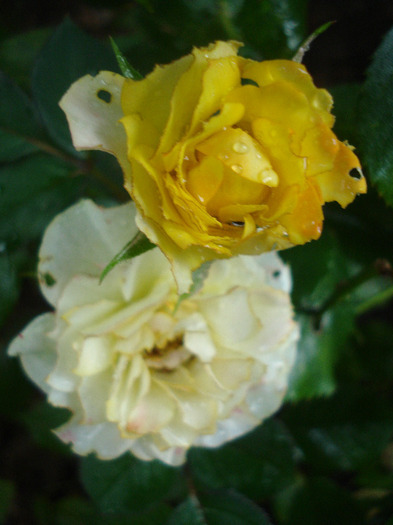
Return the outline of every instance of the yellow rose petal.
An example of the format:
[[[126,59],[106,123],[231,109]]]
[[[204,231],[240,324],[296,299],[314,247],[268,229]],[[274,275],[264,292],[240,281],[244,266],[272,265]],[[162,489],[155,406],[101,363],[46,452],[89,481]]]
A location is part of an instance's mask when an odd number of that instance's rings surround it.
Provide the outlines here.
[[[333,131],[332,98],[326,90],[317,87],[304,65],[288,60],[255,61],[238,56],[239,43],[218,41],[204,48],[196,48],[188,55],[165,66],[158,66],[144,79],[137,81],[122,79],[121,92],[112,109],[104,108],[103,115],[94,115],[91,109],[98,102],[88,83],[81,83],[65,108],[73,128],[73,137],[95,136],[95,126],[99,127],[104,142],[90,141],[92,147],[107,149],[117,156],[124,172],[125,186],[136,203],[138,225],[153,243],[157,243],[170,262],[180,291],[184,293],[192,281],[191,274],[202,262],[242,253],[257,253],[304,243],[320,236],[323,220],[322,206],[328,201],[336,201],[345,206],[352,202],[357,194],[366,192],[366,181],[361,175],[359,162],[351,147],[337,138]],[[76,105],[81,103],[92,106],[84,114],[89,117],[78,121]],[[112,89],[110,76],[106,73],[97,76],[96,82],[107,81],[108,90]],[[112,80],[114,93],[120,83],[115,75]],[[119,133],[119,119],[124,127],[124,134]]]

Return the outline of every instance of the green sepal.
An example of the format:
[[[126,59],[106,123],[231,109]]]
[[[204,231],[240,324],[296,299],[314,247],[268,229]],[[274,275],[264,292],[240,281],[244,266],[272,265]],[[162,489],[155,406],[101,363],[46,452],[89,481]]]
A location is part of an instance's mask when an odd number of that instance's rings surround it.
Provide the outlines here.
[[[100,279],[100,284],[108,273],[119,263],[129,259],[133,258],[146,252],[150,250],[156,246],[149,241],[143,233],[139,231],[113,258],[104,269],[101,274]]]
[[[213,261],[208,261],[204,263],[192,273],[192,284],[189,291],[180,295],[175,307],[174,314],[182,301],[188,298],[199,291],[202,287],[207,276],[210,266]]]
[[[112,37],[109,37],[111,45],[118,63],[120,70],[124,77],[134,80],[139,80],[144,77],[134,68],[130,64],[126,58],[120,50],[118,46]]]
[[[324,24],[315,30],[301,45],[292,59],[292,61],[296,62],[301,63],[305,54],[309,49],[311,44],[318,36],[326,31],[335,21],[331,21]]]

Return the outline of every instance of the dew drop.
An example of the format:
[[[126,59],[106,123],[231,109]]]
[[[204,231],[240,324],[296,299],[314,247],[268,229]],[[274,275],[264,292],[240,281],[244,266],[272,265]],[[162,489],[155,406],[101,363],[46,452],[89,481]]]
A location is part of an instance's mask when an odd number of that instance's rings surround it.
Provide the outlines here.
[[[235,142],[232,147],[232,148],[235,153],[242,154],[247,153],[249,148],[248,147],[245,143],[241,142]]]
[[[219,159],[224,161],[228,159],[229,157],[229,155],[221,153],[218,156]]]
[[[235,172],[239,174],[242,172],[243,168],[241,165],[235,164],[231,166],[231,169]]]

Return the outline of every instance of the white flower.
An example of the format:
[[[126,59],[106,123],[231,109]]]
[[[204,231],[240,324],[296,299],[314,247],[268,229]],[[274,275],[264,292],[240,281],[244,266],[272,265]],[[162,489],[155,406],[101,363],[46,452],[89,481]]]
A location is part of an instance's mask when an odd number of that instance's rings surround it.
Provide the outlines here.
[[[82,201],[57,217],[47,229],[40,252],[39,273],[42,292],[54,308],[54,312],[36,317],[12,343],[9,352],[20,357],[27,374],[46,393],[50,403],[71,409],[72,419],[55,432],[63,441],[71,443],[78,454],[95,452],[102,458],[114,458],[128,450],[141,459],[159,459],[171,465],[179,465],[184,461],[187,449],[192,445],[214,447],[249,431],[279,408],[286,390],[289,373],[295,357],[298,328],[292,317],[289,271],[274,252],[258,256],[241,256],[212,263],[202,289],[179,304],[176,285],[167,260],[157,248],[116,266],[99,285],[99,277],[106,264],[137,231],[134,225],[135,211],[133,203],[104,210],[90,201]]]

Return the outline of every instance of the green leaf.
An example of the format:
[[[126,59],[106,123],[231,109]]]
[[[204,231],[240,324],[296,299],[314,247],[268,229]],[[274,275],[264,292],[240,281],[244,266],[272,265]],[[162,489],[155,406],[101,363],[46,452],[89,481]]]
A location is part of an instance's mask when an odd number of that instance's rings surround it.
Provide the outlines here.
[[[0,162],[9,162],[27,155],[30,153],[39,150],[35,144],[37,136],[42,135],[42,130],[36,119],[33,106],[27,97],[20,88],[0,72],[0,139],[1,143],[0,156]]]
[[[356,373],[355,378],[356,381],[364,380],[376,382],[382,387],[388,389],[393,375],[393,354],[392,350],[393,332],[393,327],[389,318],[385,319],[378,317],[374,319],[372,318],[367,322],[362,322],[359,328],[360,334],[352,348],[356,355],[356,368],[353,364],[351,372]],[[375,349],[372,353],[369,349]]]
[[[254,47],[264,59],[291,58],[293,54],[299,47],[306,36],[306,28],[307,0],[267,0],[262,2],[258,0],[246,0],[241,10],[235,20],[236,25],[242,30],[246,43]]]
[[[295,462],[297,453],[292,438],[283,424],[273,419],[269,419],[248,435],[216,449],[207,449],[199,448],[191,449],[188,456],[191,472],[196,485],[202,490],[209,488],[233,488],[255,500],[259,500],[270,496],[294,482],[295,476]]]
[[[52,520],[54,512],[56,513],[56,525],[106,525],[110,521],[99,515],[94,506],[88,501],[78,497],[67,497],[59,500],[55,509],[51,509]]]
[[[290,264],[293,280],[292,300],[298,310],[317,310],[324,305],[334,291],[336,287],[359,271],[359,266],[346,256],[338,241],[337,234],[330,229],[325,227],[322,237],[317,241],[283,251],[280,254],[283,259]]]
[[[202,510],[199,506],[198,501],[193,497],[189,497],[188,499],[179,505],[171,515],[165,525],[206,525]]]
[[[352,496],[350,492],[340,487],[329,480],[324,478],[312,478],[307,481],[294,494],[287,512],[289,518],[288,525],[317,525],[348,524],[365,525],[365,519],[360,504]]]
[[[18,297],[19,285],[15,268],[11,261],[4,244],[3,245],[3,252],[0,252],[0,295],[1,299],[0,304],[0,326],[2,325],[16,302]]]
[[[10,359],[6,351],[6,344],[2,344],[0,348],[0,415],[10,419],[18,419],[20,415],[27,407],[35,393],[32,385],[23,373],[19,362],[15,359]],[[18,327],[12,326],[12,335],[14,335]]]
[[[391,146],[393,142],[393,72],[391,60],[393,52],[393,28],[385,37],[375,55],[372,63],[367,73],[367,78],[364,84],[360,99],[358,114],[359,148],[361,159],[369,177],[388,204],[393,207],[393,150]]]
[[[4,40],[0,44],[0,60],[1,68],[7,75],[11,77],[24,89],[30,90],[31,77],[31,73],[36,56],[40,49],[44,44],[50,34],[51,29],[47,28],[41,28],[12,36]]]
[[[9,250],[13,249],[28,241],[35,240],[39,238],[49,221],[58,213],[73,202],[81,192],[81,180],[70,177],[70,166],[61,160],[42,154],[35,154],[10,164],[0,166],[0,186],[2,190],[0,194],[0,240],[5,243]]]
[[[88,493],[100,508],[102,512],[139,512],[149,509],[171,494],[175,490],[180,478],[179,470],[165,465],[158,461],[141,461],[127,453],[117,459],[102,461],[91,455],[81,461],[81,475],[83,484]]]
[[[340,304],[329,310],[319,319],[311,315],[299,315],[297,319],[301,328],[301,337],[298,346],[296,361],[290,376],[288,392],[286,396],[287,400],[294,401],[333,393],[336,386],[335,367],[341,352],[347,343],[349,337],[353,330],[353,324],[354,312],[352,306],[348,304]]]
[[[35,404],[29,411],[21,414],[20,419],[26,426],[29,433],[37,444],[46,449],[65,454],[69,453],[69,447],[59,440],[51,431],[55,429],[70,419],[70,412],[66,409],[52,406],[44,401]]]
[[[110,47],[84,33],[67,18],[56,30],[41,52],[36,62],[33,72],[32,91],[43,121],[46,126],[51,137],[61,147],[74,155],[82,155],[74,150],[65,116],[58,105],[59,101],[74,81],[87,74],[95,75],[101,70],[117,71],[117,64]]]
[[[138,80],[144,78],[141,74],[131,66],[126,58],[122,53],[113,38],[109,38],[118,63],[120,70],[125,77],[134,80]]]
[[[115,266],[121,262],[135,257],[155,247],[141,231],[138,232],[121,250],[108,264],[104,269],[101,274],[100,279],[101,283],[105,277]]]
[[[357,153],[356,149],[357,145],[357,117],[358,102],[361,90],[361,84],[353,83],[334,86],[328,89],[334,99],[333,113],[335,117],[334,131],[340,140],[347,140],[351,145],[355,147],[355,153]]]
[[[15,487],[12,481],[0,478],[0,519],[1,523],[6,523],[5,520],[7,516],[11,506],[15,493]]]
[[[389,443],[393,429],[393,418],[389,401],[382,398],[378,391],[360,389],[359,388],[341,388],[333,397],[301,402],[295,405],[287,405],[282,412],[281,416],[288,427],[305,456],[305,460],[313,473],[320,474],[331,474],[338,471],[349,472],[353,471],[366,472],[381,465],[381,456],[385,448]]]
[[[234,491],[225,491],[223,490],[199,496],[199,502],[195,497],[191,497],[180,505],[174,512],[166,524],[167,525],[272,525],[263,510],[250,500],[239,494]]]

